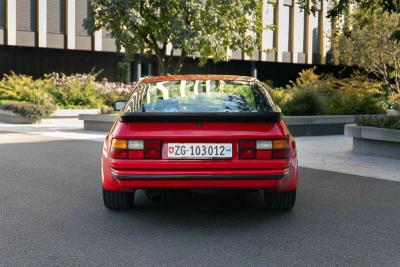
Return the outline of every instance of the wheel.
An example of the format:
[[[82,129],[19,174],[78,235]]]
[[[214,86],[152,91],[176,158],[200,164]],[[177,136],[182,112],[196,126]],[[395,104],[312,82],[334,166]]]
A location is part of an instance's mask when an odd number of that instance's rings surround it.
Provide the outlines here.
[[[269,210],[279,210],[286,211],[290,210],[294,207],[296,199],[296,190],[292,190],[294,191],[272,193],[274,192],[272,192],[264,191],[264,200],[266,205]]]
[[[131,209],[133,208],[134,198],[135,192],[125,192],[111,191],[103,189],[103,200],[105,207],[111,210],[126,210]]]

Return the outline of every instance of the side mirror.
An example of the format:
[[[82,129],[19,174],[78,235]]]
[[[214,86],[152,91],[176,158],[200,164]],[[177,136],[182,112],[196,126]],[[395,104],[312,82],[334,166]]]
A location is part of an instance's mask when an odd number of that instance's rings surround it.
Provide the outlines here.
[[[126,103],[126,101],[118,101],[114,102],[114,110],[117,111],[121,111],[125,105]]]

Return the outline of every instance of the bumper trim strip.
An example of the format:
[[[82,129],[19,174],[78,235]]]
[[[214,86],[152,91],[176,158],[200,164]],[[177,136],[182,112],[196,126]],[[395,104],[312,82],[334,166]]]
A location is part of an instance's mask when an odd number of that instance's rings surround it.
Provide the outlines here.
[[[122,174],[122,175],[112,172],[113,177],[119,180],[280,180],[286,178],[289,173],[289,169],[283,173],[279,174],[258,174],[254,175],[254,174],[247,175],[243,174],[221,175],[184,175],[180,174],[174,175],[128,175]]]

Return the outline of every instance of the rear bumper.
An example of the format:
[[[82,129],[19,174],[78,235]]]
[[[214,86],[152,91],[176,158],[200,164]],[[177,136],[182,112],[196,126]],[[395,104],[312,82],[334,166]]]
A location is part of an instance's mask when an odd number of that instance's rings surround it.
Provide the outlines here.
[[[145,174],[119,174],[112,172],[111,183],[114,189],[126,191],[137,189],[156,188],[277,188],[290,176],[290,171],[286,170],[285,172],[279,173],[253,174]]]
[[[146,181],[163,180],[161,181],[170,180],[174,180],[178,181],[187,180],[229,180],[235,181],[240,180],[280,180],[286,178],[289,174],[289,170],[280,173],[258,174],[164,174],[149,174],[145,175],[141,174],[123,174],[112,171],[112,175],[115,179],[120,180],[129,180]]]
[[[176,171],[158,171],[128,170],[118,170],[111,168],[103,162],[102,175],[102,184],[104,189],[116,191],[132,191],[137,189],[156,188],[259,188],[268,189],[272,191],[285,191],[294,190],[297,186],[297,167],[291,166],[285,169],[271,170],[216,170],[212,171],[208,170],[186,171],[182,172]]]

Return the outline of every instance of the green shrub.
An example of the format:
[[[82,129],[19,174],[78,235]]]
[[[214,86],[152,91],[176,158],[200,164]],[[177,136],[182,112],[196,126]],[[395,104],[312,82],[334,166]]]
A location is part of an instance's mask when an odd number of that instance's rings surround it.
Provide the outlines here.
[[[51,97],[48,93],[49,88],[53,86],[50,79],[43,79],[33,80],[32,77],[25,75],[18,75],[14,73],[9,74],[11,75],[5,75],[3,79],[0,80],[0,100],[9,100],[13,101],[26,102],[41,105],[54,103]]]
[[[298,79],[290,84],[284,88],[276,88],[271,91],[271,95],[275,102],[281,108],[283,113],[287,115],[325,115],[380,114],[386,113],[385,92],[381,89],[382,83],[369,80],[367,77],[359,75],[344,79],[338,79],[330,75],[316,75],[313,69],[301,71]]]
[[[53,83],[53,86],[49,88],[49,92],[53,98],[56,105],[62,108],[96,108],[100,107],[104,105],[99,86],[95,80],[95,76],[91,74],[76,74],[69,76],[64,74],[52,73],[51,75],[47,75],[46,78],[51,79]]]
[[[303,90],[295,90],[292,94],[290,98],[285,101],[282,110],[284,114],[293,116],[300,115],[319,115],[325,113],[323,100],[321,96],[317,94],[314,90],[310,89]]]
[[[57,106],[64,108],[100,108],[104,106],[112,107],[115,101],[127,99],[130,92],[134,86],[134,84],[115,83],[109,82],[105,79],[97,83],[95,74],[76,74],[69,76],[63,74],[53,73],[45,77],[52,80],[53,86],[49,88],[49,92],[52,96]]]
[[[115,113],[115,112],[114,108],[108,106],[104,106],[100,108],[100,114],[111,114]]]
[[[387,112],[385,101],[385,93],[382,89],[382,84],[375,81],[370,81],[366,76],[357,75],[352,77],[344,79],[337,79],[332,76],[326,76],[321,79],[323,88],[323,93],[326,99],[326,108],[328,114],[342,115],[363,114],[383,114]]]
[[[115,82],[109,82],[105,79],[99,83],[101,92],[100,93],[103,100],[105,106],[112,107],[114,106],[114,102],[123,100],[127,101],[129,96],[130,91],[134,88],[135,84],[126,84],[118,82],[114,83]]]
[[[400,130],[400,116],[380,116],[382,117],[374,116],[369,116],[367,117],[357,117],[355,121],[357,125],[361,126],[365,126],[383,128],[396,129]]]
[[[395,94],[397,95],[393,95],[389,96],[388,105],[389,107],[395,109],[393,110],[398,110],[396,111],[400,112],[400,94]]]
[[[27,118],[35,122],[39,121],[40,119],[45,118],[49,116],[53,113],[55,109],[54,105],[50,104],[42,104],[42,105],[30,103],[22,102],[2,101],[0,104],[0,109],[11,111],[25,118]]]

